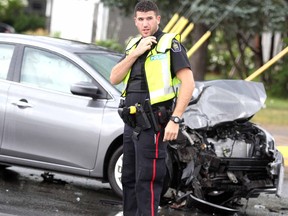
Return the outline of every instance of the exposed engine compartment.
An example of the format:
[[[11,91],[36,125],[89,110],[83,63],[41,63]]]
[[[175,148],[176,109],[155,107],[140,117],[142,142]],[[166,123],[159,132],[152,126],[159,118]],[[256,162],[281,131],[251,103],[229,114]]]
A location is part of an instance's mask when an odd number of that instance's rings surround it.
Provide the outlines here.
[[[272,139],[267,148],[267,139],[266,134],[259,128],[251,122],[234,122],[215,126],[208,130],[199,129],[195,130],[186,128],[189,137],[182,136],[178,139],[177,144],[171,144],[169,148],[176,153],[177,158],[171,159],[174,161],[174,171],[178,170],[177,176],[181,176],[181,178],[175,179],[170,187],[176,186],[175,190],[183,194],[193,194],[196,198],[219,205],[229,207],[235,207],[241,198],[254,198],[259,196],[260,192],[275,193],[275,187],[276,183],[272,173],[269,169],[269,164],[275,160],[274,155],[269,153],[274,151],[274,144]],[[178,201],[182,201],[181,197],[177,197]],[[189,205],[189,198],[186,203]],[[193,144],[189,143],[193,140]],[[178,166],[176,170],[175,166]]]
[[[202,210],[223,215],[227,213],[236,213],[240,200],[258,197],[262,193],[280,194],[284,177],[284,167],[283,156],[275,147],[274,139],[269,132],[249,120],[264,106],[266,95],[264,87],[262,83],[239,80],[216,80],[212,81],[196,82],[196,87],[191,100],[183,115],[184,123],[179,126],[181,130],[176,141],[168,144],[168,156],[167,163],[168,175],[164,190],[171,188],[173,192],[170,199],[176,206],[195,207]]]

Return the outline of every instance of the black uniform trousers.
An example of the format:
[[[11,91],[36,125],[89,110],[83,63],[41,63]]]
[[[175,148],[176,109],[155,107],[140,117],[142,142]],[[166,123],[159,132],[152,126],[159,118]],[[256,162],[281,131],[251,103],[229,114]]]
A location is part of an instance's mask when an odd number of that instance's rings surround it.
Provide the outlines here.
[[[157,134],[155,134],[153,129],[142,130],[137,139],[133,138],[133,128],[125,124],[124,132],[123,163],[122,175],[123,197],[123,210],[124,216],[156,216],[160,200],[164,180],[166,173],[166,166],[165,162],[167,143],[163,142],[163,129]]]

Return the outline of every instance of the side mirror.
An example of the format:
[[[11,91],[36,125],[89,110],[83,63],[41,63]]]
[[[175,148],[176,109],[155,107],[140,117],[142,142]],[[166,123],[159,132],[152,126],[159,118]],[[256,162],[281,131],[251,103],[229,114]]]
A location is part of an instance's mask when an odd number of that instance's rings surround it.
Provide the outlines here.
[[[80,81],[82,82],[78,82],[71,85],[70,90],[72,94],[83,96],[92,97],[94,99],[95,99],[100,96],[99,95],[98,87],[89,82],[88,82]]]

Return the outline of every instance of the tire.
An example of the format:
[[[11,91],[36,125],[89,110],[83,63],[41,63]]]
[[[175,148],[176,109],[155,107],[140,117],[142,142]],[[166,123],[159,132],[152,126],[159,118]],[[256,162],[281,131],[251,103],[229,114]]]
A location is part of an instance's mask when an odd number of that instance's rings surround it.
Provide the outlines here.
[[[109,183],[113,191],[120,197],[122,197],[123,193],[122,192],[122,185],[121,181],[122,169],[123,151],[123,146],[120,146],[113,154],[109,162],[108,169],[108,177]]]

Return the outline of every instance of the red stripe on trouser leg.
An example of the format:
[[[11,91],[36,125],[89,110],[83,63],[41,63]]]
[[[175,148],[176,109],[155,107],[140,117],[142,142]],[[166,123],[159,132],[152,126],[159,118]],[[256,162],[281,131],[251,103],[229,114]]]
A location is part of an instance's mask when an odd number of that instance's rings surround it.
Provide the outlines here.
[[[156,174],[156,159],[154,159],[153,162],[153,176],[150,184],[151,200],[151,216],[154,216],[154,204],[155,206],[154,199],[154,182]]]
[[[159,142],[160,132],[158,132],[156,136],[155,145],[156,145],[155,148],[156,148],[155,151],[155,158],[158,158],[159,156]]]
[[[155,151],[155,158],[157,158],[153,160],[153,170],[152,179],[150,183],[151,200],[151,216],[155,216],[154,215],[155,210],[154,212],[155,205],[154,200],[154,183],[156,175],[156,159],[158,158],[159,150],[158,152],[159,142],[160,132],[158,132],[156,137],[155,144],[156,145],[155,148],[156,148]]]

